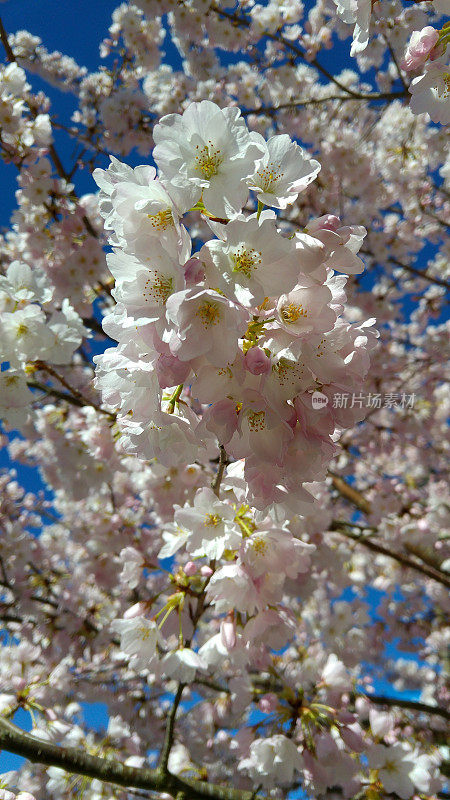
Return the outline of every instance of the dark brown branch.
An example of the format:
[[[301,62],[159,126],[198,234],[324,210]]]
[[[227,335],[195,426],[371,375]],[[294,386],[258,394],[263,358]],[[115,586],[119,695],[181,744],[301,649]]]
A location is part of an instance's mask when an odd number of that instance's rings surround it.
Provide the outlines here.
[[[177,690],[174,700],[167,718],[164,742],[161,751],[159,764],[158,768],[165,774],[168,774],[168,761],[173,743],[175,722],[176,715],[181,699],[185,684],[180,683]]]
[[[386,99],[395,99],[403,96],[404,92],[395,92],[391,93],[375,93],[364,95],[362,94],[357,96],[349,95],[331,95],[319,98],[312,98],[284,103],[276,106],[261,106],[257,108],[242,110],[242,116],[246,117],[252,114],[259,115],[266,115],[271,116],[277,112],[280,111],[306,107],[310,105],[321,104],[330,101],[339,101],[343,102],[354,101],[366,101]]]
[[[438,569],[422,563],[420,563],[403,554],[389,549],[379,542],[370,537],[364,536],[360,534],[356,534],[351,531],[352,524],[338,521],[334,521],[330,527],[330,530],[336,531],[344,536],[374,552],[391,558],[407,568],[412,569],[440,583],[450,589],[450,576]]]
[[[28,381],[27,384],[30,389],[37,389],[45,393],[46,395],[61,399],[77,407],[84,407],[85,403],[72,396],[58,390],[54,388],[41,383],[36,381]]]
[[[15,56],[9,43],[6,31],[3,25],[2,19],[0,17],[0,38],[4,47],[8,61],[12,62],[16,61]]]
[[[432,276],[410,265],[405,264],[399,261],[391,256],[387,259],[396,266],[414,275],[427,281],[438,285],[450,291],[450,281],[434,276]]]
[[[110,419],[115,419],[115,416],[88,398],[87,398],[77,389],[69,384],[67,380],[52,367],[45,362],[38,360],[33,363],[36,368],[49,374],[63,386],[77,402],[81,406],[90,406],[97,410],[98,412],[107,415]],[[68,397],[65,394],[64,397]]]
[[[349,484],[341,477],[330,471],[328,472],[329,476],[331,477],[334,488],[347,500],[360,510],[367,514],[371,514],[371,508],[370,504],[361,493]]]
[[[450,712],[448,709],[437,706],[431,706],[425,703],[418,701],[409,700],[401,698],[396,698],[374,695],[366,695],[372,704],[373,703],[390,707],[398,707],[408,709],[413,711],[425,713],[425,714],[441,716],[445,719],[450,720]]]
[[[218,468],[216,475],[211,485],[211,489],[212,488],[217,497],[219,497],[221,483],[223,476],[225,468],[229,462],[228,461],[227,454],[223,445],[220,445]]]
[[[280,34],[271,34],[265,31],[264,37],[279,44],[299,58],[316,68],[320,73],[341,90],[355,99],[363,99],[368,100],[402,98],[408,96],[408,92],[405,88],[402,92],[388,93],[379,93],[366,95],[349,88],[336,79],[316,58],[310,59],[306,59],[306,53],[297,45],[285,38]],[[250,27],[250,21],[244,16],[240,16],[235,12],[229,12],[225,11],[214,4],[211,4],[210,9],[223,18],[229,19],[232,22],[243,27]]]
[[[58,767],[69,773],[85,776],[116,785],[168,793],[174,797],[181,791],[187,800],[203,800],[208,797],[217,800],[251,800],[255,796],[249,791],[243,791],[192,779],[181,779],[176,776],[153,769],[131,767],[110,758],[101,758],[72,747],[63,747],[40,739],[31,734],[25,732],[3,717],[0,717],[0,746],[7,751],[22,756],[35,763]]]

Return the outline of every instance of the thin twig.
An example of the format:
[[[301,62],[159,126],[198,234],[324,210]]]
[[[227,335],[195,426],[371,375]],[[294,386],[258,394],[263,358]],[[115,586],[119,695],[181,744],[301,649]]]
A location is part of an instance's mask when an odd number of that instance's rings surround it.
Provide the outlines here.
[[[229,462],[228,461],[227,454],[223,445],[221,443],[220,447],[218,469],[215,477],[211,485],[212,490],[213,490],[218,498],[220,494],[220,489],[221,483],[224,473],[225,468]]]
[[[338,521],[334,521],[329,529],[335,531],[372,551],[390,558],[396,561],[406,568],[415,570],[443,585],[450,589],[450,576],[438,569],[418,562],[403,554],[389,549],[379,542],[370,537],[364,537],[360,534],[356,534],[347,529],[352,527],[352,523],[343,523]]]
[[[167,720],[164,742],[161,750],[158,768],[163,774],[168,774],[168,762],[173,743],[175,722],[176,715],[181,699],[185,684],[179,683],[172,706],[168,715]]]

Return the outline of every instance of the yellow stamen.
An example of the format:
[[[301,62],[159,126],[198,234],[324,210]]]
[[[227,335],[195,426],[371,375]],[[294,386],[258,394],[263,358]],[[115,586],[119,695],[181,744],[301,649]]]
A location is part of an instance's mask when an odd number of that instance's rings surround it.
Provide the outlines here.
[[[301,305],[295,305],[294,303],[290,303],[287,305],[282,307],[281,312],[281,316],[283,320],[286,324],[293,324],[298,321],[300,317],[306,318],[308,314],[307,310]]]
[[[174,222],[171,209],[167,208],[154,214],[149,214],[147,215],[153,228],[157,231],[162,231],[174,225]]]
[[[207,328],[218,323],[220,319],[220,311],[218,305],[210,301],[206,301],[201,304],[196,313],[196,314],[201,320],[204,327]]]
[[[201,148],[198,144],[196,147],[197,153],[195,157],[195,169],[201,173],[208,180],[215,175],[218,174],[218,169],[223,159],[220,149],[214,147],[210,140],[209,143]]]
[[[233,272],[242,272],[249,280],[252,276],[252,271],[257,269],[259,264],[261,263],[261,252],[251,249],[246,249],[242,245],[235,253],[231,255],[232,260],[234,263]]]
[[[216,527],[221,523],[222,519],[219,515],[210,513],[207,513],[205,519],[205,526],[210,527]]]
[[[251,410],[248,414],[248,421],[249,427],[252,432],[259,432],[265,429],[265,411],[255,412]]]

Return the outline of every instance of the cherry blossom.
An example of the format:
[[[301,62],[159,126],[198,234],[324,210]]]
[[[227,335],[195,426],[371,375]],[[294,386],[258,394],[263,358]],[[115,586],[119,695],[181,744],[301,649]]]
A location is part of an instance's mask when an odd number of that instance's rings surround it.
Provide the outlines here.
[[[140,792],[165,797],[259,800],[277,796],[437,798],[445,792],[448,689],[445,684],[449,573],[447,325],[449,164],[445,124],[448,120],[448,0],[332,3],[138,0],[111,7],[97,61],[86,51],[87,68],[77,64],[79,33],[69,10],[55,37],[71,35],[70,56],[49,48],[33,31],[0,29],[5,59],[0,68],[0,149],[12,201],[0,235],[0,530],[0,748],[25,759],[0,777],[0,796],[10,800],[52,800],[82,796],[90,800],[129,800]],[[91,22],[101,25],[100,3]]]

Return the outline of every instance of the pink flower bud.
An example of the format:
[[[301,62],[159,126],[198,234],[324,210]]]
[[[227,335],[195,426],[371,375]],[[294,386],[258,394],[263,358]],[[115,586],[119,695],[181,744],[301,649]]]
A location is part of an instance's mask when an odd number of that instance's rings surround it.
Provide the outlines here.
[[[409,71],[416,70],[424,64],[437,42],[440,34],[431,26],[426,26],[420,31],[413,31],[402,65],[405,70]]]
[[[190,370],[190,365],[186,362],[181,362],[177,357],[170,354],[166,354],[162,353],[156,362],[155,366],[157,378],[161,388],[165,388],[175,386],[184,382],[188,375]]]
[[[192,576],[196,574],[197,572],[197,565],[192,561],[188,561],[184,567],[184,573],[188,576]]]
[[[213,570],[208,566],[207,565],[203,565],[200,570],[200,574],[204,577],[209,577],[213,574]]]
[[[278,699],[276,695],[272,693],[268,693],[261,697],[258,703],[259,709],[264,713],[270,713],[274,711],[277,707],[278,703]]]
[[[123,616],[126,619],[131,619],[144,614],[145,610],[145,602],[138,602],[126,610]]]
[[[326,214],[322,216],[310,221],[308,224],[306,229],[308,233],[312,234],[316,231],[321,230],[329,230],[335,232],[341,225],[341,221],[339,217],[335,215],[330,214]]]
[[[234,648],[236,644],[236,623],[234,619],[230,615],[226,619],[221,622],[220,629],[221,639],[222,643],[227,650],[230,650]]]
[[[270,372],[271,366],[271,360],[261,348],[257,347],[252,347],[247,352],[244,358],[244,364],[248,371],[254,375],[267,374]]]
[[[186,284],[188,286],[196,285],[204,280],[205,276],[203,265],[201,261],[197,257],[192,257],[185,263],[184,268],[184,272]]]
[[[222,443],[225,444],[230,441],[237,427],[236,402],[227,398],[224,398],[210,406],[203,414],[203,421],[207,430],[213,432]]]

